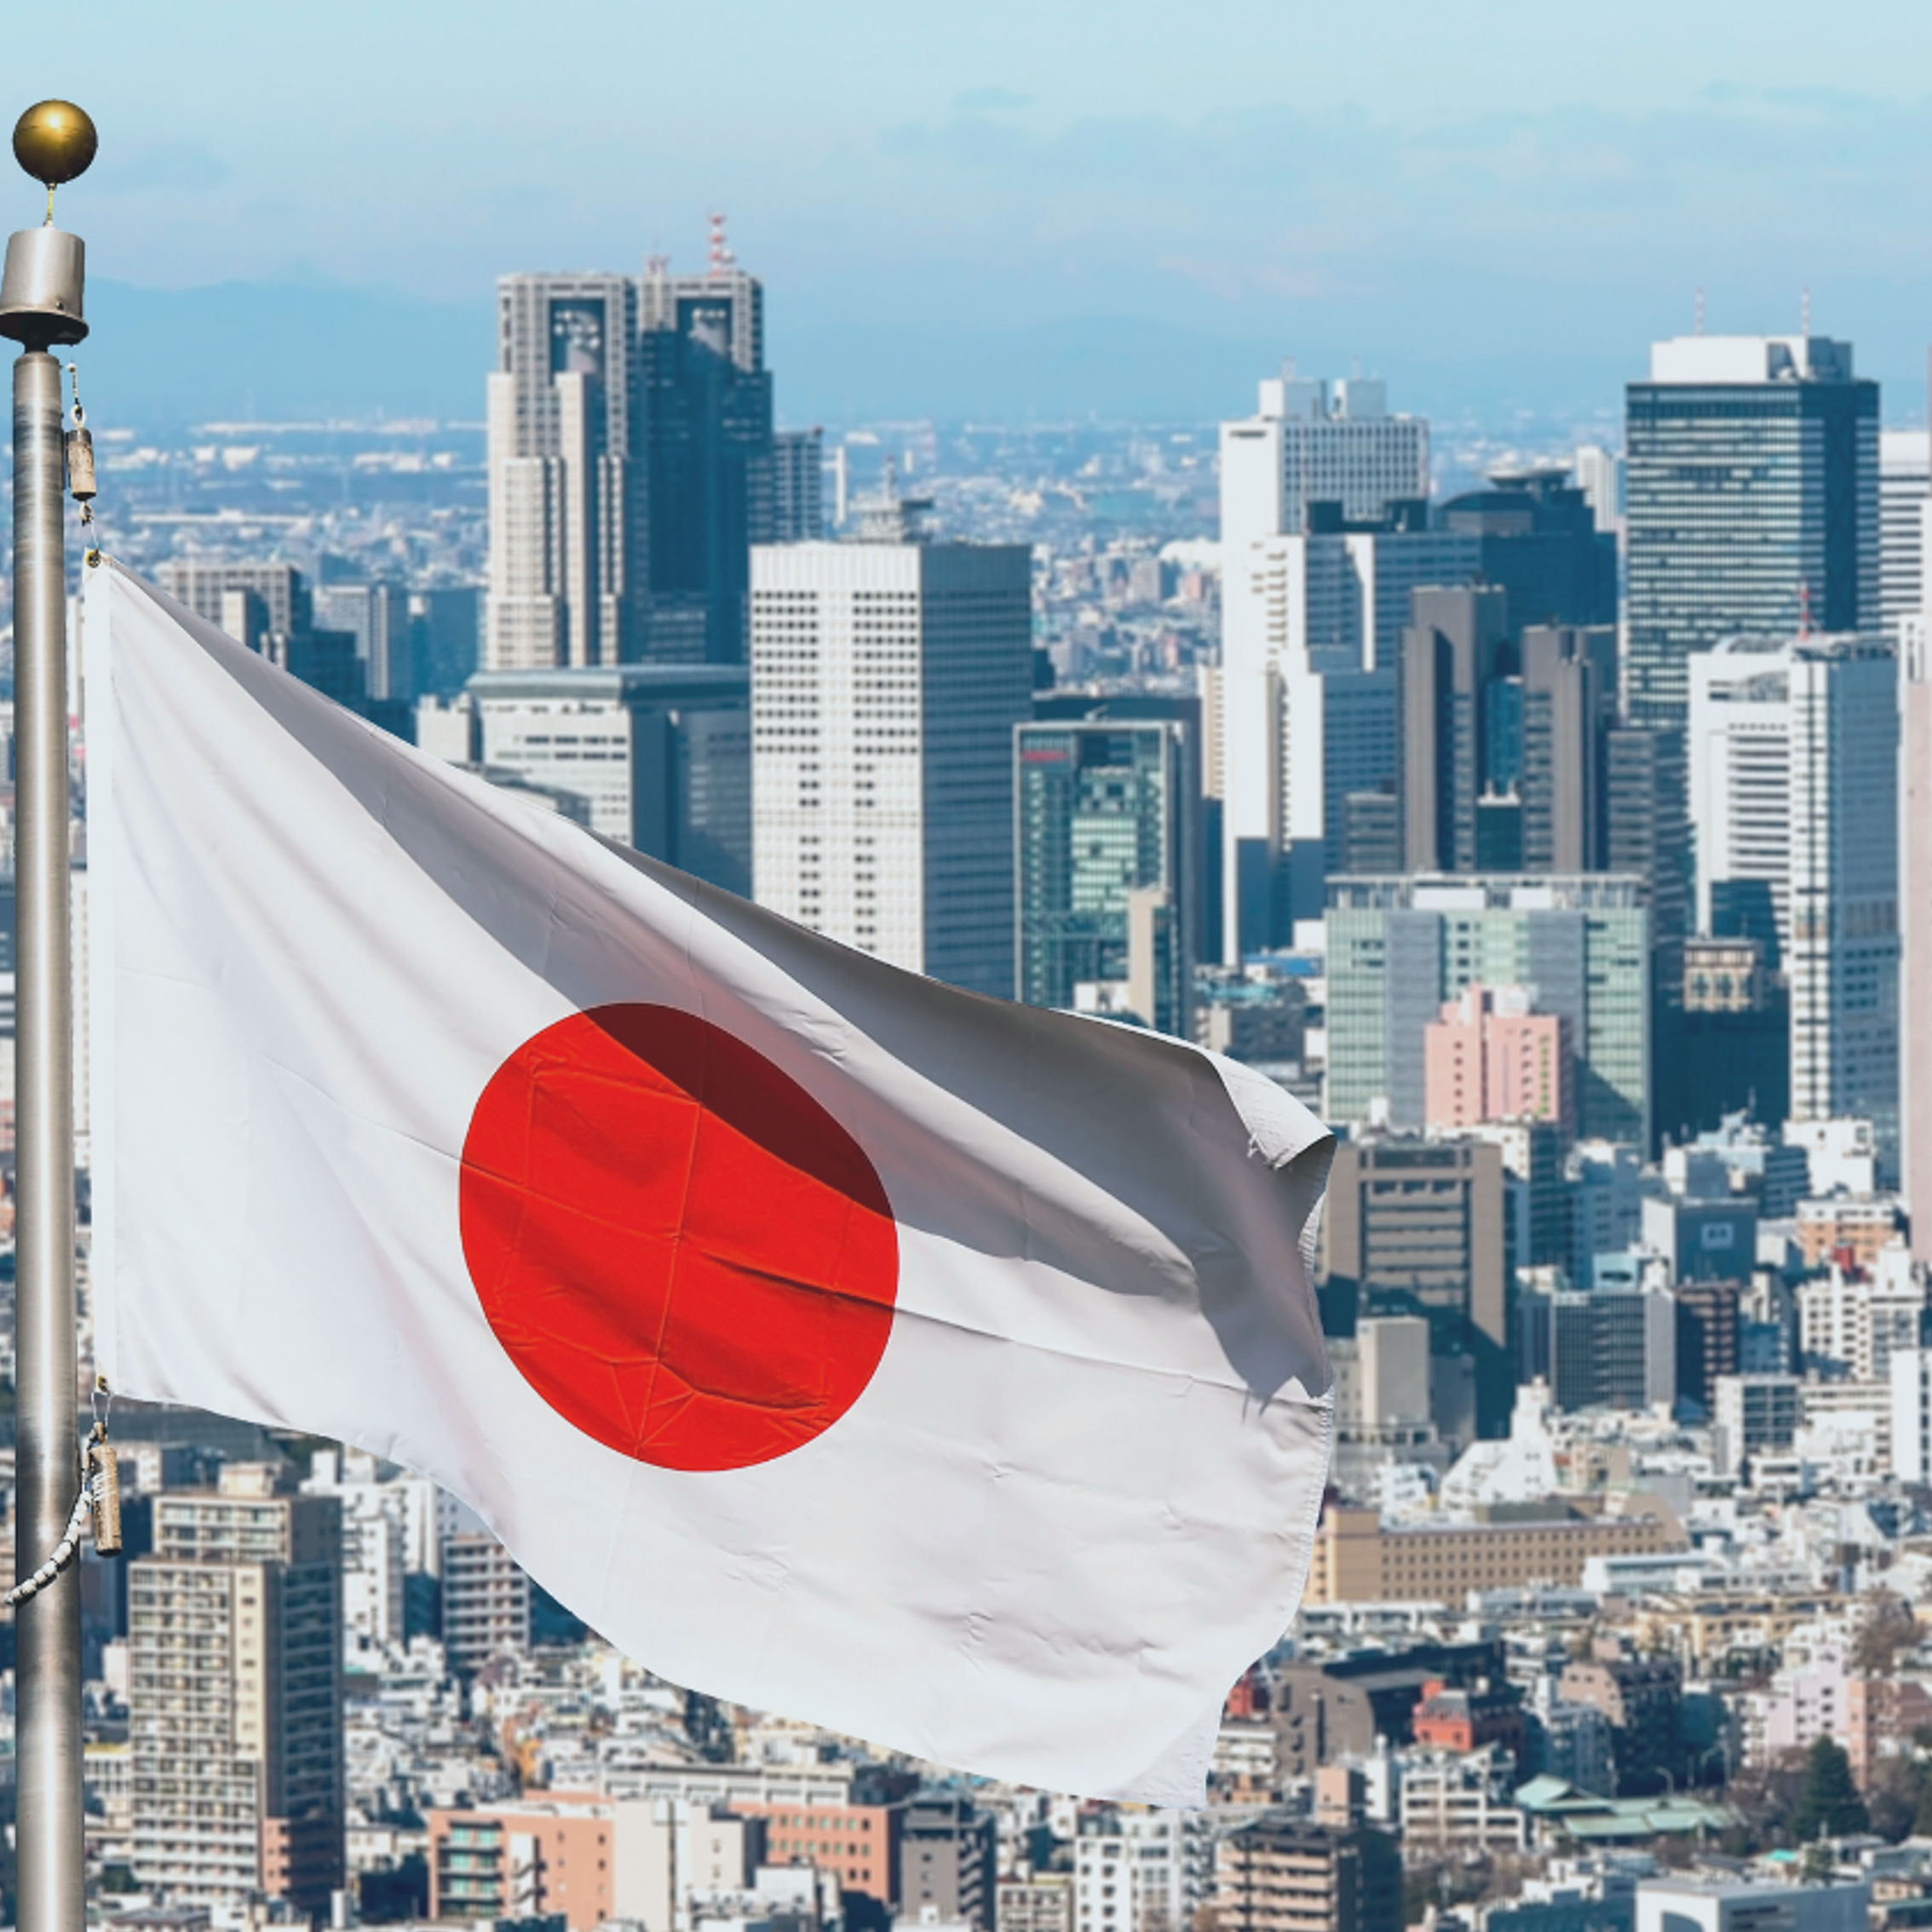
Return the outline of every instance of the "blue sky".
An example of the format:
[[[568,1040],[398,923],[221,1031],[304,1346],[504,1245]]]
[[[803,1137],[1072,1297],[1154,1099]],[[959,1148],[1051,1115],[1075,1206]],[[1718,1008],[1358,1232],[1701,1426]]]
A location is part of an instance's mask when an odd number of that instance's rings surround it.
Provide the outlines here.
[[[1853,336],[1866,366],[1895,382],[1896,416],[1923,411],[1923,348],[1932,335],[1932,9],[1897,0],[1827,8],[1723,0],[1337,4],[985,0],[957,6],[711,0],[707,4],[233,3],[233,0],[94,0],[10,69],[19,101],[62,92],[88,104],[103,130],[96,170],[63,196],[62,217],[88,236],[93,275],[151,290],[239,281],[374,291],[474,315],[498,271],[520,266],[630,265],[653,247],[695,263],[708,208],[726,209],[739,257],[767,278],[780,381],[862,407],[868,374],[902,348],[909,394],[923,359],[962,367],[981,348],[1092,323],[1123,348],[1122,382],[1186,354],[1188,342],[1228,370],[1278,349],[1320,365],[1357,355],[1445,407],[1462,383],[1496,400],[1609,402],[1651,334],[1686,325],[1702,284],[1712,328],[1794,328],[1804,285],[1820,328]]]

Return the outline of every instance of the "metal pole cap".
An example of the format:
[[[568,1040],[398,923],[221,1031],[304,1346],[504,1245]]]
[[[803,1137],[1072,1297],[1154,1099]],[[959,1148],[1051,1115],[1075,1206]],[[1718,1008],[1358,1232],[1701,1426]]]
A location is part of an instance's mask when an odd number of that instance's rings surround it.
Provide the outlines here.
[[[32,350],[78,343],[89,332],[83,314],[85,248],[80,238],[48,225],[14,233],[8,240],[3,272],[0,272],[0,333]]]

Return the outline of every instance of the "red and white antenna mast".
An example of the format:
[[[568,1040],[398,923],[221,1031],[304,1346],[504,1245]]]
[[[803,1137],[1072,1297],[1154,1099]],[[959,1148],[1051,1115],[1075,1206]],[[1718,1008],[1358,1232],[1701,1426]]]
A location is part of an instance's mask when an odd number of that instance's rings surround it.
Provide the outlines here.
[[[727,273],[735,264],[735,258],[726,240],[725,214],[713,211],[708,217],[710,228],[709,272],[715,275]]]

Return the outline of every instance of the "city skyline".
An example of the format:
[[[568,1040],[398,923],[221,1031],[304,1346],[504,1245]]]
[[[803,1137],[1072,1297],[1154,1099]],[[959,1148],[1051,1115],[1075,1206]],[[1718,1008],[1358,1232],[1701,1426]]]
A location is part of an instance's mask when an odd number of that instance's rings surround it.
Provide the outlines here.
[[[458,43],[446,4],[380,18],[361,6],[230,37],[209,4],[159,23],[115,9],[118,60],[92,73],[82,48],[37,50],[21,84],[89,101],[105,133],[100,163],[69,196],[103,300],[201,339],[214,372],[251,358],[238,308],[313,305],[336,317],[316,380],[343,405],[388,406],[398,355],[417,357],[422,391],[471,364],[463,342],[487,339],[490,284],[508,266],[633,273],[646,250],[693,262],[711,210],[731,215],[734,244],[779,296],[772,348],[808,421],[900,411],[923,372],[941,414],[1122,407],[1138,393],[1157,413],[1227,414],[1263,349],[1341,369],[1357,355],[1432,412],[1481,391],[1486,408],[1577,406],[1631,371],[1629,346],[1688,328],[1700,286],[1713,329],[1793,325],[1807,286],[1821,329],[1853,337],[1909,415],[1923,407],[1918,317],[1932,302],[1912,210],[1924,201],[1925,110],[1901,78],[1923,68],[1929,29],[1902,4],[1869,9],[1820,44],[1728,3],[1682,22],[1654,3],[1590,22],[1445,6],[1418,20],[1384,5],[1341,21],[1224,3],[1183,20],[1067,8],[1042,20],[1003,3],[963,26],[902,21],[867,6],[794,26],[763,4],[734,7],[735,28],[588,11],[598,60],[526,41],[499,8],[469,14]],[[100,326],[89,355],[124,414],[152,413],[209,377],[164,355],[137,385],[115,372],[117,331]],[[1084,367],[1062,338],[1075,325],[1110,338],[1098,367]],[[193,45],[164,102],[138,77]]]

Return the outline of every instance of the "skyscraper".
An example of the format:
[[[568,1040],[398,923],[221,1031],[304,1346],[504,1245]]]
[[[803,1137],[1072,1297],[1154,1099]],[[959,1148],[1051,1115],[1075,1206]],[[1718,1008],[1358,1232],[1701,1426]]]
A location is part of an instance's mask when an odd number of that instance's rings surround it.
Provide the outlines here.
[[[1435,520],[1443,531],[1478,539],[1481,581],[1504,591],[1512,631],[1529,624],[1597,625],[1615,624],[1618,614],[1618,566],[1616,539],[1600,528],[1584,491],[1573,483],[1568,471],[1561,469],[1497,472],[1485,489],[1451,497],[1441,505]]]
[[[483,662],[492,670],[606,666],[635,661],[742,662],[750,546],[781,532],[809,527],[813,505],[802,495],[803,451],[788,449],[784,479],[775,472],[770,376],[763,368],[762,287],[734,262],[715,232],[710,267],[701,275],[673,275],[663,258],[652,258],[641,279],[612,273],[509,275],[498,283],[498,369],[488,379],[491,549]]]
[[[740,666],[693,664],[479,673],[468,687],[478,715],[482,764],[543,788],[574,794],[586,801],[591,830],[741,895],[750,895],[751,871],[751,756],[748,673]]]
[[[824,509],[823,431],[816,428],[776,432],[773,440],[773,500],[771,541],[783,543],[820,540],[827,534]]]
[[[1189,761],[1182,726],[1161,722],[1070,721],[1021,725],[1015,732],[1017,991],[1022,1001],[1047,1007],[1071,1008],[1082,982],[1124,983],[1131,1011],[1157,1030],[1188,1038],[1192,987],[1195,839]]]
[[[1900,930],[1901,953],[1899,1008],[1901,1090],[1902,1187],[1911,1217],[1912,1246],[1916,1259],[1932,1262],[1932,638],[1923,613],[1910,615],[1901,626],[1900,813]]]
[[[1405,814],[1406,869],[1414,872],[1470,871],[1477,866],[1477,803],[1487,768],[1491,718],[1486,699],[1501,670],[1508,622],[1504,592],[1486,588],[1415,590],[1412,597],[1412,620],[1404,634],[1402,663],[1402,779]]]
[[[894,963],[974,990],[1010,998],[1015,986],[1012,729],[1030,714],[1032,662],[1030,557],[1026,546],[922,542],[911,505],[868,517],[860,541],[760,547],[752,553],[752,701],[756,898],[762,906]]]
[[[1895,1170],[1898,1153],[1899,1059],[1898,677],[1895,649],[1879,633],[1830,636],[1734,637],[1692,661],[1690,768],[1700,921],[1709,931],[1742,933],[1775,943],[1790,987],[1791,1114],[1798,1121],[1856,1115],[1873,1122],[1882,1170]]]
[[[365,668],[353,631],[316,628],[313,595],[301,571],[285,562],[211,562],[189,559],[164,561],[158,572],[162,588],[205,620],[339,703],[360,708],[368,696]]]
[[[1521,795],[1523,816],[1522,862],[1525,871],[1574,872],[1596,869],[1607,861],[1607,736],[1616,716],[1617,642],[1614,628],[1531,625],[1522,631],[1520,646],[1522,686]]]
[[[638,578],[644,536],[634,450],[637,311],[636,285],[621,274],[522,274],[498,281],[498,368],[486,382],[490,544],[483,661],[492,670],[613,664],[635,653]]]
[[[1916,430],[1882,430],[1879,437],[1880,601],[1876,626],[1896,643],[1902,619],[1924,607],[1924,518],[1932,494],[1932,432]]]
[[[1223,539],[1301,532],[1308,528],[1311,505],[1334,505],[1341,517],[1357,523],[1380,520],[1398,503],[1425,503],[1429,494],[1429,433],[1426,420],[1388,413],[1386,386],[1381,381],[1354,379],[1333,382],[1297,377],[1291,362],[1279,377],[1261,382],[1256,415],[1221,426]]]
[[[647,546],[637,569],[646,612],[638,656],[668,660],[743,663],[745,657],[750,547],[777,538],[771,377],[763,366],[762,285],[735,265],[715,225],[711,264],[704,275],[673,276],[662,258],[651,259],[639,287],[638,394],[635,432],[639,438]],[[807,512],[793,502],[794,518]]]
[[[1877,623],[1879,607],[1878,384],[1854,377],[1851,344],[1820,336],[1692,336],[1653,344],[1648,379],[1627,387],[1627,716],[1636,725],[1682,726],[1688,702],[1687,659],[1732,634],[1787,635],[1806,628],[1837,633]]]
[[[1426,1029],[1446,1003],[1473,985],[1532,988],[1535,1010],[1561,1017],[1574,1059],[1577,1126],[1581,1136],[1642,1145],[1647,1137],[1650,946],[1641,882],[1624,875],[1599,874],[1340,878],[1331,883],[1327,917],[1327,1116],[1332,1121],[1363,1123],[1383,1113],[1395,1127],[1421,1127],[1426,1117]]]
[[[1339,865],[1346,798],[1391,796],[1400,759],[1395,689],[1400,639],[1413,586],[1469,582],[1480,566],[1480,538],[1427,530],[1428,425],[1417,418],[1389,415],[1382,384],[1299,382],[1291,374],[1261,383],[1258,413],[1221,426],[1221,518],[1224,610],[1222,663],[1211,682],[1222,808],[1224,958],[1288,940],[1294,919],[1320,916],[1324,877]],[[1346,710],[1331,722],[1327,700],[1332,695]]]
[[[239,1464],[224,1471],[221,1492],[166,1492],[153,1499],[152,1553],[131,1563],[129,1583],[134,1868],[137,1879],[182,1903],[239,1908],[262,1893],[312,1915],[324,1913],[344,1873],[344,1797],[341,1729],[342,1623],[339,1504],[332,1497],[277,1494],[267,1470]]]

